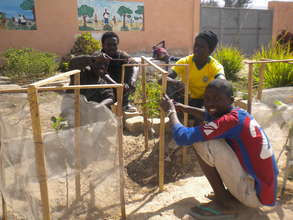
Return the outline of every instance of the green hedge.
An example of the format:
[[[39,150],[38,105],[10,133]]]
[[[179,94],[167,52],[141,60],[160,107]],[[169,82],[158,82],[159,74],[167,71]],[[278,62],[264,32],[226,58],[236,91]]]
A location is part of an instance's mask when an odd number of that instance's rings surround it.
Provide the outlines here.
[[[3,75],[7,76],[14,80],[38,79],[47,77],[54,74],[58,67],[57,59],[57,55],[50,53],[41,52],[36,50],[30,49],[32,48],[18,49],[10,48],[5,51],[2,55],[4,59],[4,64],[2,68]]]
[[[240,51],[236,48],[228,46],[221,46],[217,48],[213,56],[216,59],[223,65],[226,77],[229,80],[235,80],[239,77],[237,77],[237,73],[243,68],[243,61],[244,57]]]
[[[264,74],[264,86],[267,88],[293,86],[293,68],[292,64],[282,63],[270,63],[266,65],[266,68]],[[262,48],[253,55],[253,59],[255,60],[259,60],[263,58],[268,59],[278,59],[276,60],[285,59],[293,59],[293,54],[290,50],[290,47],[288,46],[281,45],[277,43],[275,43],[266,48],[267,47]],[[255,65],[254,72],[254,77],[257,83],[259,80],[259,73],[260,65],[258,64],[259,65]]]

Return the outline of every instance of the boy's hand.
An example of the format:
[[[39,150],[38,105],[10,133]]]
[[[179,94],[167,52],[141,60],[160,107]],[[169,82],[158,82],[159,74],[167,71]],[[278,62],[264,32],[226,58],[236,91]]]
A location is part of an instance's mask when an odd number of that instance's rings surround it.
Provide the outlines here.
[[[101,63],[105,63],[107,66],[108,64],[112,59],[110,56],[102,52],[95,52],[92,56],[96,62]]]
[[[160,104],[161,107],[165,112],[172,111],[172,110],[176,111],[175,107],[172,100],[165,94],[162,98]]]
[[[178,102],[174,103],[176,110],[176,111],[180,111],[184,112],[186,105],[185,105],[181,103],[176,103]]]

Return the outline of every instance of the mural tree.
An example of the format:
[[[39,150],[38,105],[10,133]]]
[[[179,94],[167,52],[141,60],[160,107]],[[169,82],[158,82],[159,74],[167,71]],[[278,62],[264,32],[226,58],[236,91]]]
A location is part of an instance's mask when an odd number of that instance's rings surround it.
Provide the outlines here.
[[[137,10],[135,12],[136,14],[141,15],[142,15],[142,21],[143,27],[142,25],[142,30],[144,30],[144,6],[137,6]]]
[[[84,24],[82,25],[86,27],[87,25],[86,19],[87,15],[89,17],[93,17],[94,12],[94,8],[91,7],[87,5],[81,5],[78,9],[78,16],[82,16],[83,18],[83,22]]]
[[[31,10],[33,15],[33,20],[35,20],[35,9],[34,0],[25,0],[20,4],[20,8],[22,8],[24,10]]]
[[[126,24],[126,16],[132,14],[133,12],[131,9],[124,6],[120,6],[117,12],[122,18],[123,20],[123,24],[122,29],[126,30],[127,29]]]
[[[3,26],[5,26],[6,21],[6,17],[5,13],[1,12],[0,13],[0,27]]]

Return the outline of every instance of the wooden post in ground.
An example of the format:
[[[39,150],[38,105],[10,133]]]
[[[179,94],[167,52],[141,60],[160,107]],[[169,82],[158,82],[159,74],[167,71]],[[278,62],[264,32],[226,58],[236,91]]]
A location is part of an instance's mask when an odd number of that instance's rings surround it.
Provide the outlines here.
[[[147,101],[146,94],[146,77],[145,66],[143,65],[141,67],[142,78],[141,82],[142,88],[142,97],[143,109],[144,127],[145,146],[145,151],[147,151],[149,150],[148,141],[149,137],[148,139],[149,134],[148,131],[149,127],[148,118],[148,110],[146,105]],[[146,63],[145,62],[143,58],[141,60],[142,65],[143,64]]]
[[[253,63],[248,63],[249,67],[248,80],[248,112],[251,113],[252,107],[252,99],[253,83]]]
[[[120,193],[121,211],[121,215],[123,220],[127,219],[126,218],[125,201],[124,189],[125,189],[124,170],[123,151],[123,123],[122,119],[123,115],[122,107],[123,95],[123,86],[117,88],[117,106],[118,126],[118,131],[117,136],[118,140],[119,156],[120,184]]]
[[[34,85],[30,85],[28,88],[28,98],[30,106],[31,117],[32,123],[33,136],[35,145],[35,156],[38,179],[40,185],[41,203],[43,216],[43,220],[50,220],[50,212],[49,201],[47,181],[47,175],[45,165],[45,161],[44,148],[43,144],[41,127],[40,120],[40,116],[38,102],[37,89]]]
[[[5,172],[4,168],[3,161],[2,157],[0,157],[0,177],[2,181],[3,185],[4,188],[6,184],[5,177]],[[6,202],[2,193],[1,192],[2,202],[2,212],[3,220],[8,220],[7,211],[7,209]],[[2,152],[1,146],[2,148],[1,141],[1,131],[0,134],[0,149]]]
[[[188,95],[189,91],[189,78],[190,70],[189,66],[185,66],[186,72],[185,80],[184,84],[185,83],[184,100],[184,104],[187,105],[188,105],[189,93]],[[185,146],[182,150],[182,159],[183,165],[186,165],[187,163],[187,149]],[[188,113],[184,113],[184,125],[187,126],[188,126]]]
[[[75,178],[75,186],[76,196],[76,200],[79,200],[81,196],[81,190],[80,173],[81,169],[80,152],[80,89],[75,89],[74,93],[75,95],[75,131],[74,135],[75,151],[75,167],[76,171]],[[80,73],[78,73],[74,75],[74,83],[75,85],[79,85],[80,83]]]
[[[264,72],[266,64],[267,63],[262,63],[260,67],[259,74],[259,81],[258,90],[257,99],[260,100],[261,100],[263,87],[264,81]]]
[[[165,145],[165,113],[163,109],[161,107],[160,112],[160,139],[159,160],[159,189],[161,193],[164,189],[164,167]],[[161,95],[161,99],[166,92],[167,84],[167,73],[163,73],[162,71],[162,80]]]
[[[3,220],[8,220],[7,212],[7,208],[5,200],[3,196],[3,193],[2,195],[2,211],[3,215],[2,213],[3,217]]]

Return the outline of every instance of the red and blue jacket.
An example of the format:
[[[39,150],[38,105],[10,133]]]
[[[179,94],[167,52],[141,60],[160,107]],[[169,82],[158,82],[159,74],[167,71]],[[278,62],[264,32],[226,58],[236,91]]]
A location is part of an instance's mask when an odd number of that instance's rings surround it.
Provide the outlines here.
[[[263,205],[274,206],[276,199],[278,170],[271,145],[264,131],[250,114],[244,110],[239,108],[235,108],[228,113],[214,120],[212,120],[206,113],[206,118],[207,122],[199,126],[189,128],[177,123],[173,128],[173,137],[178,145],[190,145],[196,142],[217,139],[225,139],[226,141],[236,154],[244,170],[254,178],[257,196]]]

